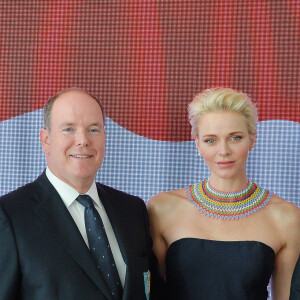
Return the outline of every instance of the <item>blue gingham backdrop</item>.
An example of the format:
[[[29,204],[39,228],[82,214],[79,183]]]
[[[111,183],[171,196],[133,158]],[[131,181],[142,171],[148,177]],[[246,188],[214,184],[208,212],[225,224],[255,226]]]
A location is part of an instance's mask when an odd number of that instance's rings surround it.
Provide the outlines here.
[[[139,196],[146,201],[155,194],[163,190],[169,190],[179,188],[201,180],[208,176],[208,170],[201,157],[197,156],[196,148],[193,141],[179,142],[172,142],[152,140],[135,134],[123,128],[107,117],[106,122],[107,139],[105,160],[97,176],[98,181],[129,193]],[[286,120],[269,120],[258,123],[258,136],[255,149],[249,156],[247,166],[248,176],[262,186],[282,197],[300,206],[299,190],[300,174],[299,138],[300,134],[300,124]],[[26,183],[34,180],[44,169],[46,165],[39,139],[39,131],[42,126],[42,109],[0,122],[0,196]]]

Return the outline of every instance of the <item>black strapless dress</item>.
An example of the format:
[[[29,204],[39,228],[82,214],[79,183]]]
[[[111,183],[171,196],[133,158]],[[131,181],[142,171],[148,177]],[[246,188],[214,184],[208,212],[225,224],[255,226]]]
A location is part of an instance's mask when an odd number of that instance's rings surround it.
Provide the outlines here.
[[[208,300],[244,300],[248,299],[259,300],[266,300],[268,296],[267,288],[273,269],[275,254],[272,248],[263,243],[254,241],[218,241],[193,238],[183,238],[172,243],[168,250],[166,260],[166,277],[167,283],[168,299],[173,300],[199,300],[203,299]]]

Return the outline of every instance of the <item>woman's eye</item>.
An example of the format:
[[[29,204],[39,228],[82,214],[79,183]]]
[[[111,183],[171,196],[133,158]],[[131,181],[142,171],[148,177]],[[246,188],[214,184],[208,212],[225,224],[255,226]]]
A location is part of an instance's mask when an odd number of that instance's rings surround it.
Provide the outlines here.
[[[242,137],[240,136],[234,136],[230,138],[232,139],[230,140],[237,141],[242,139]]]
[[[203,142],[210,144],[214,143],[214,139],[207,139]]]

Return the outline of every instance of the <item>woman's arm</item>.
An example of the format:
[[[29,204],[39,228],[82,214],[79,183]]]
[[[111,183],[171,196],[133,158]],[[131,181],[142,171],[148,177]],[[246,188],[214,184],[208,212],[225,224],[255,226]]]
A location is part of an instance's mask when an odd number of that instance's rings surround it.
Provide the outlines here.
[[[163,235],[163,231],[164,225],[163,226],[165,216],[164,213],[163,203],[164,201],[163,196],[164,192],[163,192],[151,198],[148,202],[147,205],[150,221],[150,231],[152,236],[153,244],[153,250],[157,258],[161,274],[165,279],[165,260],[168,247]]]
[[[291,281],[294,269],[297,261],[299,257],[300,249],[300,209],[294,205],[287,202],[280,206],[280,211],[276,215],[277,222],[278,226],[278,237],[281,238],[281,242],[282,246],[280,250],[276,255],[273,275],[272,276],[272,300],[288,300],[290,295]]]

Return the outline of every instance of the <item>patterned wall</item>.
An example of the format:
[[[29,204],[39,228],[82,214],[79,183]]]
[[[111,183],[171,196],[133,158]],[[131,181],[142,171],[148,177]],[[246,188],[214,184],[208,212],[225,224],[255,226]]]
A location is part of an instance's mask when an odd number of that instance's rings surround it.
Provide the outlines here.
[[[104,164],[96,178],[116,188],[141,196],[146,201],[158,191],[182,187],[207,177],[208,171],[202,160],[196,154],[195,146],[191,140],[186,107],[196,93],[211,86],[227,86],[246,92],[256,101],[259,108],[259,129],[256,149],[250,155],[247,168],[250,177],[258,183],[300,206],[299,191],[300,174],[299,139],[300,104],[299,100],[300,74],[300,5],[298,0],[283,0],[261,1],[255,0],[233,1],[146,0],[98,1],[94,0],[26,1],[0,1],[0,195],[35,179],[46,166],[38,137],[39,130],[42,125],[42,108],[48,97],[60,89],[73,86],[83,87],[102,99],[107,113],[107,152]]]

